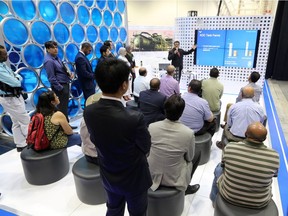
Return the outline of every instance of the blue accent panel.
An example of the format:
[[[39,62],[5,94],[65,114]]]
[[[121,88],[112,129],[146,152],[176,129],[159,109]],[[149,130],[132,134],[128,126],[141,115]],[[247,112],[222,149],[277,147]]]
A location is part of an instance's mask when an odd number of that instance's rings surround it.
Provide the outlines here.
[[[0,115],[2,115],[4,111],[4,109],[0,103]],[[0,215],[1,215],[1,214],[0,213]]]
[[[80,85],[78,78],[77,80],[74,80],[71,85],[71,93],[73,97],[77,98],[81,97],[83,92]]]
[[[118,8],[119,12],[124,13],[126,5],[124,0],[118,0]]]
[[[104,43],[98,42],[100,43],[97,43],[94,50],[95,50],[95,54],[97,58],[100,58],[101,56],[100,49],[103,44]]]
[[[108,6],[111,11],[114,12],[116,8],[116,1],[114,0],[109,0],[108,2]]]
[[[0,3],[0,14],[5,15],[9,12],[9,9],[6,3],[2,1]]]
[[[44,67],[43,67],[41,71],[40,72],[40,77],[41,83],[45,86],[43,87],[50,88],[51,86],[51,85],[48,79],[48,76],[46,71]]]
[[[21,83],[21,87],[23,88],[24,92],[30,93],[34,91],[38,87],[39,83],[39,79],[37,74],[36,71],[33,70],[29,68],[22,68],[18,71],[17,71],[18,73],[23,79]]]
[[[100,29],[99,33],[101,41],[105,42],[107,39],[108,41],[109,33],[108,29],[104,26],[103,25]]]
[[[84,0],[84,2],[88,7],[92,7],[94,4],[94,0]]]
[[[31,32],[33,37],[36,42],[42,45],[44,45],[45,42],[51,40],[51,33],[50,29],[47,25],[47,24],[41,21],[35,21],[31,26]]]
[[[41,0],[38,5],[39,11],[41,16],[45,21],[49,22],[53,22],[57,19],[58,15],[56,6],[50,1],[45,0]]]
[[[15,64],[19,63],[20,59],[20,55],[16,52],[10,52],[9,55],[9,61],[14,64]]]
[[[118,29],[116,27],[112,27],[114,28],[111,28],[110,32],[110,36],[111,40],[115,43],[117,41],[119,33],[118,35]]]
[[[58,56],[63,62],[64,58],[64,52],[62,47],[58,45]]]
[[[120,39],[123,43],[124,42],[127,40],[127,32],[125,28],[123,26],[120,30]]]
[[[39,97],[42,93],[46,92],[49,90],[46,88],[41,88],[37,89],[34,93],[32,98],[34,100],[32,102],[34,103],[32,104],[35,108],[37,106]]]
[[[71,4],[67,3],[68,2],[63,2],[60,7],[60,13],[61,17],[66,24],[72,24],[74,22],[75,18],[75,13],[74,9]]]
[[[61,23],[57,23],[54,27],[54,30],[53,30],[55,38],[56,38],[57,42],[61,43],[59,44],[64,44],[68,42],[70,35],[70,34],[69,30],[65,24]]]
[[[85,34],[84,30],[82,26],[78,24],[75,24],[72,28],[71,32],[73,40],[77,43],[82,43],[84,39],[85,35]]]
[[[44,57],[44,53],[42,48],[34,44],[30,44],[24,48],[24,58],[26,62],[30,67],[37,68],[41,67],[43,65]]]
[[[83,6],[79,6],[78,10],[77,11],[78,18],[81,24],[85,25],[89,23],[90,17],[90,16],[89,12],[87,8]]]
[[[4,114],[3,116],[2,114],[1,120],[1,124],[3,129],[9,136],[13,136],[12,127],[12,122],[11,118],[8,114]]]
[[[116,14],[115,12],[114,18],[114,22],[117,27],[121,27],[122,23],[122,18],[121,14],[117,12]]]
[[[24,24],[19,20],[12,18],[11,19],[4,21],[3,28],[4,34],[6,37],[8,41],[15,45],[22,46],[28,41],[28,37],[29,35],[28,30]]]
[[[79,105],[80,105],[79,101],[76,99],[70,99],[68,105],[68,115],[69,117],[73,117],[77,116],[78,113],[80,109]]]
[[[65,50],[66,56],[69,62],[73,63],[75,62],[75,58],[79,50],[78,46],[74,44],[69,44],[66,48],[66,52]]]
[[[105,8],[106,4],[107,1],[105,0],[97,0],[97,4],[100,9],[103,10]]]
[[[100,26],[102,22],[102,15],[100,11],[97,9],[95,7],[92,11],[92,18],[93,22],[96,26]]]
[[[30,0],[21,1],[17,0],[12,0],[12,6],[14,11],[21,19],[26,20],[28,21],[33,20],[36,15],[36,8],[34,2]]]
[[[111,12],[108,10],[107,9],[104,13],[104,16],[103,16],[105,24],[108,26],[111,26],[113,21]]]
[[[92,43],[95,43],[98,37],[98,32],[96,28],[92,25],[88,26],[86,31],[88,32],[86,33],[87,35],[88,40]]]
[[[281,199],[282,207],[283,211],[283,215],[288,215],[288,189],[287,185],[288,175],[288,164],[287,166],[288,150],[287,143],[284,136],[280,121],[279,120],[275,106],[267,81],[265,81],[264,84],[263,93],[264,97],[265,105],[268,121],[270,135],[273,149],[274,149],[279,153],[280,161],[280,168],[278,174],[278,179],[279,191]]]

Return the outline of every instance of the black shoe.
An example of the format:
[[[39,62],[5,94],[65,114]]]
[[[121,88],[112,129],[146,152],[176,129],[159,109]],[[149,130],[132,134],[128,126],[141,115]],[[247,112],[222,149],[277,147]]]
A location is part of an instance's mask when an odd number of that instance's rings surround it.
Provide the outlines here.
[[[70,126],[73,130],[79,128],[76,126],[71,126],[70,124]]]
[[[27,147],[28,146],[23,146],[25,147],[19,147],[15,148],[17,149],[17,152],[21,152],[23,149]]]
[[[222,150],[226,147],[225,146],[221,141],[217,141],[216,144],[217,147]]]
[[[188,186],[185,192],[185,195],[192,194],[196,193],[198,191],[200,187],[200,185],[198,184],[194,184],[196,185],[188,185]]]

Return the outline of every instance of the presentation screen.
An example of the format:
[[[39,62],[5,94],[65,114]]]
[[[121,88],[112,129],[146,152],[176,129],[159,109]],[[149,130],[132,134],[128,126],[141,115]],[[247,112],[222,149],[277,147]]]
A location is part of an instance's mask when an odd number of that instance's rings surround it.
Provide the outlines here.
[[[194,56],[194,64],[198,65],[209,66],[241,67],[250,68],[255,68],[260,34],[260,30],[195,30],[195,39],[197,46]]]

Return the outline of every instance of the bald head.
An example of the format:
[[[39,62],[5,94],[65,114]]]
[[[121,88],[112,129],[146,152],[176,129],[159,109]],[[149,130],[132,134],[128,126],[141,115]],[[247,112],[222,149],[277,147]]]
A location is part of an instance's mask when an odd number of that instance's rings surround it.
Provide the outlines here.
[[[242,97],[245,98],[253,98],[254,96],[254,88],[249,86],[247,86],[243,88],[242,91]]]
[[[142,76],[146,76],[147,75],[147,71],[145,67],[140,67],[139,70],[139,75]]]
[[[167,73],[170,75],[172,75],[174,73],[175,69],[176,68],[172,65],[168,65],[166,71],[167,69]]]
[[[160,87],[160,80],[157,78],[153,78],[152,80],[151,78],[150,85],[150,90],[158,91]]]
[[[262,123],[258,122],[253,122],[255,123],[251,123],[248,127],[245,134],[247,139],[254,140],[252,141],[262,142],[266,140],[267,133],[267,129],[264,127]]]

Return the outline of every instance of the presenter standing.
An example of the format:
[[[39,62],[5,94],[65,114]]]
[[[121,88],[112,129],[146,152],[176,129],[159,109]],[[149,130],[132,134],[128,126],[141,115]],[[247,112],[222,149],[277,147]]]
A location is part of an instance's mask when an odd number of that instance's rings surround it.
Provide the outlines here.
[[[168,58],[168,60],[172,60],[172,65],[176,68],[178,68],[178,77],[176,74],[176,80],[179,81],[180,81],[181,77],[181,73],[183,68],[183,56],[191,54],[195,50],[197,46],[195,44],[190,50],[186,51],[182,50],[184,49],[179,48],[180,44],[180,42],[175,40],[173,49],[169,51]]]

